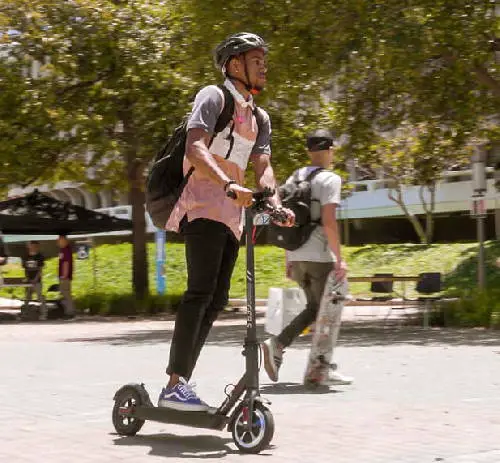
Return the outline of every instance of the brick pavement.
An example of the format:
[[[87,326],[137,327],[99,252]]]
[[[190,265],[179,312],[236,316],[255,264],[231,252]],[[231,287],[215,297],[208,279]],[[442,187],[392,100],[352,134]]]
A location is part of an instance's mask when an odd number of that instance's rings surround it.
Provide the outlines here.
[[[319,394],[306,393],[300,384],[307,353],[308,338],[302,338],[286,352],[279,385],[273,385],[261,374],[263,394],[272,400],[272,410],[277,424],[272,448],[264,452],[273,462],[398,463],[500,463],[500,332],[475,331],[364,328],[346,326],[342,331],[336,359],[346,373],[356,377],[355,384]],[[0,461],[9,463],[32,462],[134,462],[219,460],[227,462],[242,461],[229,434],[147,422],[137,437],[115,436],[110,417],[113,394],[118,387],[130,381],[144,381],[154,402],[164,379],[163,372],[173,322],[144,320],[126,322],[80,322],[25,324],[0,324],[0,364],[2,368],[0,387]],[[203,353],[196,374],[200,395],[211,404],[221,402],[224,384],[237,379],[243,368],[240,345],[244,328],[242,319],[226,319],[217,324]],[[245,456],[245,462],[262,461],[263,456]]]

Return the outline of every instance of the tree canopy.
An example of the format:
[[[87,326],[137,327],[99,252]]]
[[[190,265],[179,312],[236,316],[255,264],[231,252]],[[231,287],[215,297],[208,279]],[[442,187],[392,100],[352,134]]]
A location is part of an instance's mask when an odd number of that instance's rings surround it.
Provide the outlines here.
[[[268,85],[257,102],[270,112],[273,129],[273,164],[281,181],[292,169],[305,162],[304,133],[313,127],[325,125],[344,135],[347,142],[338,155],[340,161],[353,157],[366,166],[399,161],[388,141],[398,146],[400,134],[411,134],[412,181],[431,182],[453,157],[459,158],[465,146],[477,138],[498,138],[497,122],[500,94],[499,65],[496,59],[500,46],[499,21],[494,0],[339,0],[328,2],[321,0],[247,0],[243,2],[231,0],[5,0],[0,6],[0,157],[4,167],[0,176],[0,185],[58,178],[82,180],[96,187],[117,186],[128,191],[133,208],[135,265],[142,270],[134,275],[139,294],[147,288],[145,266],[143,188],[145,168],[161,144],[189,109],[189,101],[199,87],[222,79],[210,58],[215,45],[230,33],[247,30],[260,34],[269,44]],[[35,76],[30,71],[35,61],[42,66]]]

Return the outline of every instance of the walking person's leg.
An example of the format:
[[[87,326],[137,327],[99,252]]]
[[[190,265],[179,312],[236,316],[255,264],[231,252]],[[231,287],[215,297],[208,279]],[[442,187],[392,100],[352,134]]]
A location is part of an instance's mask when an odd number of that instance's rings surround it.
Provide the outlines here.
[[[59,290],[62,297],[62,303],[64,307],[64,312],[66,316],[74,316],[74,307],[71,292],[71,280],[67,279],[60,279],[59,284]]]
[[[36,293],[37,299],[40,304],[40,320],[46,320],[47,316],[47,312],[45,299],[43,295],[43,287],[41,282],[37,282],[34,286],[34,289]]]
[[[267,373],[272,381],[278,381],[278,374],[282,361],[283,351],[287,347],[309,326],[315,321],[325,286],[328,276],[332,270],[332,264],[319,262],[292,262],[292,279],[297,282],[304,291],[306,298],[306,308],[287,325],[278,336],[267,339],[263,345],[264,359],[264,366]]]
[[[25,296],[25,302],[27,306],[31,300],[33,295],[34,289],[33,285],[31,285],[26,287]]]
[[[29,313],[29,306],[32,299],[33,293],[33,285],[32,285],[25,287],[25,298],[23,306],[21,308],[21,313],[23,317]]]

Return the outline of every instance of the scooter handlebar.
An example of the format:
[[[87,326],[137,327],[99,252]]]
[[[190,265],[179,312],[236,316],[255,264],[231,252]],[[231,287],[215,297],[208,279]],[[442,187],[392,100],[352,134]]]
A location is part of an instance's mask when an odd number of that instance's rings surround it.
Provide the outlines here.
[[[287,214],[279,208],[272,205],[266,200],[274,195],[275,191],[269,188],[265,188],[264,190],[260,191],[253,192],[252,196],[253,200],[252,206],[249,207],[257,213],[264,213],[269,215],[275,222],[286,223],[288,219]],[[236,199],[236,193],[229,189],[226,193],[227,196],[232,199]]]
[[[269,188],[265,188],[265,189],[261,191],[257,191],[252,193],[254,204],[274,195],[274,190],[273,190]],[[226,193],[226,196],[232,199],[236,199],[237,197],[236,193],[232,190],[228,190]]]

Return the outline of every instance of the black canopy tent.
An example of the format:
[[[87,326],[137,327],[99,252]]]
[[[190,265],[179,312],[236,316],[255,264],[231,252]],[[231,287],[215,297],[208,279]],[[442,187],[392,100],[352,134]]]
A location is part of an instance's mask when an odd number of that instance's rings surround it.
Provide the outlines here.
[[[132,221],[118,218],[81,207],[67,202],[63,202],[35,190],[28,195],[14,198],[0,202],[0,244],[3,244],[2,235],[34,235],[38,236],[43,235],[89,235],[120,231],[127,231],[132,229]],[[97,287],[96,268],[96,254],[94,248],[93,257],[94,291]],[[87,243],[92,244],[92,238]]]
[[[14,198],[0,202],[0,232],[4,234],[45,235],[60,234],[71,235],[76,234],[80,235],[116,231],[128,230],[132,229],[132,221],[118,218],[81,207],[67,202],[63,202],[35,190],[28,195]]]

